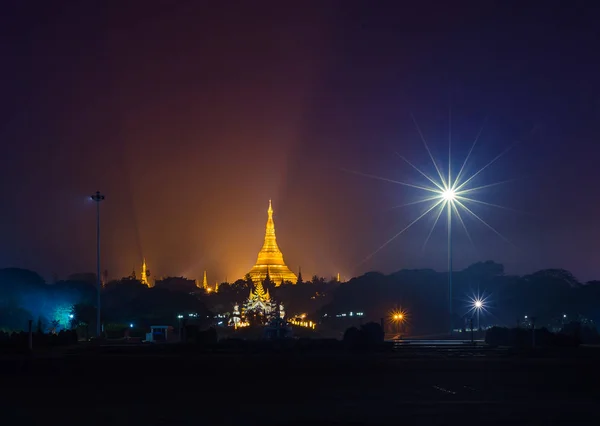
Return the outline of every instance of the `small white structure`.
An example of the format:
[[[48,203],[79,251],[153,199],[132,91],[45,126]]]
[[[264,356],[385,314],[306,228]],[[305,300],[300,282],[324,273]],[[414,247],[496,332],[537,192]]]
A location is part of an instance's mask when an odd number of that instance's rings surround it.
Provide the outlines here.
[[[146,338],[145,342],[167,342],[169,337],[169,331],[174,328],[171,326],[151,326],[151,332],[146,334]]]
[[[239,305],[236,303],[233,308],[233,312],[231,317],[229,321],[229,325],[231,326],[238,327],[241,321],[241,316],[239,308]]]

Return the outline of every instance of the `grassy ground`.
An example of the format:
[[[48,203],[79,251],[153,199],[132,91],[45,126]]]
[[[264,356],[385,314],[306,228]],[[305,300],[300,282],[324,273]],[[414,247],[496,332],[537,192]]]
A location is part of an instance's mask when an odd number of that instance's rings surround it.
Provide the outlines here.
[[[520,424],[535,425],[600,425],[597,403],[600,374],[599,351],[595,349],[513,354],[506,351],[466,352],[461,356],[448,351],[403,349],[393,353],[310,352],[306,353],[203,354],[154,352],[145,354],[121,348],[108,353],[91,351],[52,358],[20,358],[4,364],[2,371],[2,424],[11,424],[160,425],[328,425],[334,424],[391,425],[410,424],[433,425],[475,424],[498,425]]]

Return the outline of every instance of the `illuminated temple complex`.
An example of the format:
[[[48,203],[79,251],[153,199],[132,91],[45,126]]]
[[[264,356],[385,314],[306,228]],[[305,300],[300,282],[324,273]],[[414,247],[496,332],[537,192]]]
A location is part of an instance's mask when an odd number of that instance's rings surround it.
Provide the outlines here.
[[[263,246],[258,255],[257,261],[253,268],[250,270],[249,274],[252,280],[256,285],[260,284],[261,288],[264,280],[269,276],[270,280],[278,287],[283,281],[288,281],[294,284],[297,282],[297,277],[287,266],[284,261],[282,253],[278,247],[276,239],[271,200],[269,200],[268,217],[264,242]]]
[[[265,291],[262,283],[257,283],[250,291],[249,297],[245,302],[242,309],[242,315],[246,315],[250,312],[254,312],[261,313],[266,316],[272,315],[276,309],[276,303],[271,298],[268,289]]]
[[[268,289],[265,290],[262,282],[256,282],[249,291],[249,296],[243,304],[241,314],[242,321],[246,323],[250,322],[254,325],[268,322],[273,319],[284,318],[285,314],[284,308],[282,304],[278,304],[271,296]],[[237,304],[234,308],[234,317],[239,314]],[[267,276],[265,283],[271,282]]]

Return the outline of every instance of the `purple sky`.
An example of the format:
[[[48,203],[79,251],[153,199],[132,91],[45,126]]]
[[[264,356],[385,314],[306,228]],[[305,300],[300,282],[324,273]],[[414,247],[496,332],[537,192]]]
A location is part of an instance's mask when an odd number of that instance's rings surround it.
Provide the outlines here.
[[[358,263],[420,214],[424,206],[392,207],[418,199],[419,191],[347,173],[346,169],[422,184],[420,175],[393,153],[398,152],[430,173],[434,171],[409,115],[414,113],[436,158],[448,163],[448,110],[452,110],[453,156],[458,169],[486,116],[488,120],[468,167],[473,172],[517,141],[515,147],[478,177],[477,184],[516,179],[478,194],[483,200],[522,212],[476,206],[472,209],[515,244],[514,248],[475,220],[467,221],[475,248],[455,223],[455,264],[458,269],[476,261],[491,259],[504,264],[511,274],[551,267],[570,269],[581,280],[600,278],[597,185],[600,175],[597,164],[600,117],[598,7],[590,2],[567,8],[552,1],[524,7],[522,2],[452,2],[454,6],[429,4],[408,8],[404,2],[307,1],[291,7],[289,2],[205,2],[131,1],[108,8],[104,2],[12,2],[2,4],[0,49],[3,59],[0,82],[0,137],[4,147],[0,162],[0,265],[32,268],[48,278],[95,269],[95,209],[87,197],[98,189],[108,197],[102,205],[103,266],[112,278],[126,275],[146,257],[154,276],[183,274],[195,278],[207,269],[210,281],[239,278],[252,267],[262,243],[268,200],[273,199],[278,242],[291,269],[305,274],[352,276],[373,269],[389,272],[403,268],[446,268],[445,225],[438,225],[425,249],[421,249],[432,222],[425,221],[401,236],[367,262]]]

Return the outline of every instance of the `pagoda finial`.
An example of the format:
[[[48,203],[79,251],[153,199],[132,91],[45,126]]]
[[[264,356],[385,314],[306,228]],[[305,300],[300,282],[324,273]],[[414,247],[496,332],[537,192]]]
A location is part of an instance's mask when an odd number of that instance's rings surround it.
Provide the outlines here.
[[[265,239],[263,247],[263,251],[272,252],[279,252],[279,248],[277,247],[273,217],[273,211],[271,201],[269,199],[268,217],[266,225]]]
[[[141,272],[141,280],[142,284],[149,286],[150,286],[150,284],[148,280],[148,274],[146,262],[144,256],[143,260]]]
[[[203,279],[202,288],[207,289],[208,287],[207,276],[206,269],[204,272]]]
[[[260,281],[255,284],[255,293],[257,297],[261,299],[264,298],[265,293],[264,288],[261,282]]]

